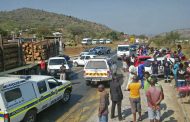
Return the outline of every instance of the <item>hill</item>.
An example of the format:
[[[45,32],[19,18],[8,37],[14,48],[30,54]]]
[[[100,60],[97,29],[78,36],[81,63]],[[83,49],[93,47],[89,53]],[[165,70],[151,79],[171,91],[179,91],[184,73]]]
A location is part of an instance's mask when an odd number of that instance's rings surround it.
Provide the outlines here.
[[[20,8],[22,9],[18,9],[10,11],[1,11],[0,14],[0,28],[6,30],[13,31],[17,31],[21,29],[23,30],[30,29],[30,34],[32,34],[36,33],[39,35],[46,35],[50,34],[54,31],[61,31],[64,35],[64,37],[70,39],[75,40],[79,38],[86,37],[94,37],[100,38],[106,35],[106,36],[114,30],[109,29],[107,26],[84,20],[79,19],[71,16],[49,12],[42,10],[27,8]],[[117,33],[116,31],[113,32]]]
[[[171,31],[173,32],[177,32],[180,36],[180,38],[184,39],[182,38],[186,39],[190,39],[190,28],[185,28],[187,29],[178,29]],[[164,32],[166,33],[162,33],[156,36],[164,36],[169,32]]]

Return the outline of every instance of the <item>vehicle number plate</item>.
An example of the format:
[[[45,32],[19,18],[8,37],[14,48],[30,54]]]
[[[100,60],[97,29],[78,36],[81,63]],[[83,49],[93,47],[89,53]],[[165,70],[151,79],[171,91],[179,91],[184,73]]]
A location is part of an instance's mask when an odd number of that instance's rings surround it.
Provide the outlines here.
[[[100,79],[92,79],[92,81],[100,81]]]

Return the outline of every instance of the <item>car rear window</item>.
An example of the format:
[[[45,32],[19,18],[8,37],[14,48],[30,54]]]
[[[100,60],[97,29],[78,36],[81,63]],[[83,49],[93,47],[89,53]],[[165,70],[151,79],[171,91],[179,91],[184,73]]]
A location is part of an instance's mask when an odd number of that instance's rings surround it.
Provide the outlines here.
[[[11,102],[22,97],[21,91],[20,88],[17,88],[7,91],[4,93],[6,101],[9,102]]]
[[[66,64],[66,63],[65,59],[52,59],[49,61],[49,65],[59,65]]]
[[[107,65],[105,61],[89,61],[86,66],[86,69],[107,69]]]

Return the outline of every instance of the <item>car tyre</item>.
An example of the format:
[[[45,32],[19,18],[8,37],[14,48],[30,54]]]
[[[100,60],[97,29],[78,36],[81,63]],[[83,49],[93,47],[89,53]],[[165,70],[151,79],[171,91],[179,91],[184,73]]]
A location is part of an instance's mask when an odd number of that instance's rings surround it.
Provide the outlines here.
[[[66,90],[63,95],[62,102],[65,103],[66,103],[70,100],[71,96],[71,92],[68,90]]]
[[[35,122],[36,121],[37,111],[35,110],[29,110],[26,114],[23,120],[23,122]]]
[[[99,55],[103,54],[99,51],[98,54]]]
[[[110,54],[110,50],[109,51],[108,49],[107,54]]]
[[[78,63],[76,61],[74,64],[75,67],[78,67]]]

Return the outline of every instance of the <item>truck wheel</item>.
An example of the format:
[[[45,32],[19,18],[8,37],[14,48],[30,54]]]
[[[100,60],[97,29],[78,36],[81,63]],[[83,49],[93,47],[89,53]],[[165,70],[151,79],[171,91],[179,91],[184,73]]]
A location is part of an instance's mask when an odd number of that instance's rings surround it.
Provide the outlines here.
[[[71,95],[71,92],[68,90],[67,89],[64,93],[62,100],[63,103],[67,103],[70,99]]]
[[[23,122],[35,122],[36,121],[36,117],[37,113],[36,110],[29,110],[26,114],[23,120]]]
[[[78,63],[76,61],[74,64],[75,67],[78,67]]]

